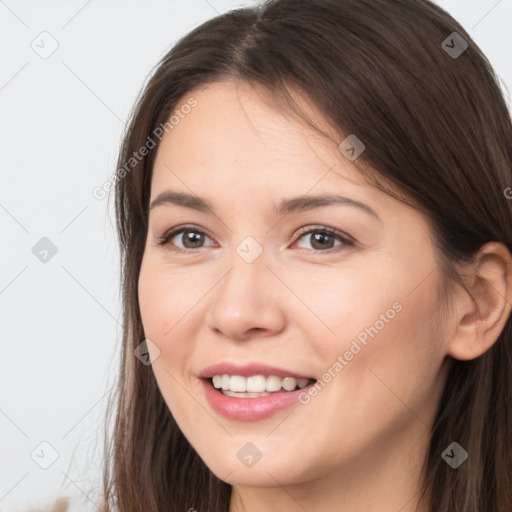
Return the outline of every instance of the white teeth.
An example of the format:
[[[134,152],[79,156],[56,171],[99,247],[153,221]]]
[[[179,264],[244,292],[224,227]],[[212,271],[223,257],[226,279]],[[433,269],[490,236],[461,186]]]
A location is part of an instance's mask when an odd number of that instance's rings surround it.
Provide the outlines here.
[[[283,379],[282,383],[282,387],[287,391],[293,391],[296,387],[296,379],[292,377],[287,377]]]
[[[307,386],[309,382],[309,379],[297,379],[297,383],[298,387],[302,389],[303,388]]]
[[[266,394],[273,392],[277,392],[283,389],[286,391],[294,391],[297,387],[301,389],[309,385],[310,379],[289,377],[282,378],[274,375],[269,376],[257,375],[246,377],[235,375],[222,374],[224,375],[214,375],[212,379],[215,388],[220,389],[228,396],[243,396],[252,397],[254,392],[258,396],[266,396]]]
[[[266,390],[270,392],[276,392],[280,390],[282,386],[282,378],[281,378],[277,376],[268,376],[266,379]]]
[[[254,392],[265,392],[266,388],[266,377],[261,375],[252,376],[247,378],[247,383],[246,385],[247,391]]]
[[[271,394],[267,392],[256,392],[252,393],[250,392],[238,393],[240,392],[224,391],[223,389],[223,394],[227,396],[241,398],[254,398],[258,397],[267,396]]]
[[[247,379],[241,376],[231,376],[230,379],[230,383],[229,390],[236,392],[240,392],[253,391],[247,389]]]

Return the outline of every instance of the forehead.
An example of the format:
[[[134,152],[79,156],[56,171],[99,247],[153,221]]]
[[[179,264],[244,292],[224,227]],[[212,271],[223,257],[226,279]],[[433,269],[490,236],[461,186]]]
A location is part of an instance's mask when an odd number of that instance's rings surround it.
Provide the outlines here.
[[[278,102],[265,91],[242,82],[223,82],[209,84],[186,94],[178,103],[173,112],[173,125],[163,136],[158,149],[153,172],[153,187],[161,187],[183,175],[196,184],[200,183],[205,187],[260,186],[265,183],[285,189],[294,184],[293,192],[304,192],[329,175],[354,186],[368,184],[360,172],[338,149],[339,139],[330,126],[303,98],[295,93],[294,98],[319,129],[315,129]],[[188,104],[195,104],[193,108],[183,108]]]

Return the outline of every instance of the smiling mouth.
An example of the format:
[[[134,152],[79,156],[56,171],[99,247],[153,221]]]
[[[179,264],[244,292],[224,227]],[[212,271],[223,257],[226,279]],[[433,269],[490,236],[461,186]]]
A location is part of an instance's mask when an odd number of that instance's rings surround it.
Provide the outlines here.
[[[257,375],[247,378],[242,376],[225,374],[223,375],[214,375],[212,378],[206,379],[217,392],[225,396],[236,398],[255,398],[278,394],[287,393],[299,390],[316,383],[316,379],[307,378],[299,379],[292,377],[287,377],[283,378],[271,375],[269,376]]]

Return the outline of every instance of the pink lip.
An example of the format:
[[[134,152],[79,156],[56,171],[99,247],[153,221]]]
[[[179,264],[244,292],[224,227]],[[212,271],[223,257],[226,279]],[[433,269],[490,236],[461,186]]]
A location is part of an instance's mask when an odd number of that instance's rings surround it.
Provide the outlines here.
[[[204,388],[207,400],[214,411],[230,419],[241,421],[253,421],[266,418],[274,414],[278,411],[294,404],[300,403],[298,399],[300,394],[309,390],[313,383],[304,388],[288,392],[287,391],[272,393],[270,395],[256,398],[237,398],[226,396],[217,390],[209,379],[202,378],[201,382]]]
[[[312,379],[316,378],[315,377],[299,374],[295,372],[278,367],[265,365],[261,363],[251,363],[244,365],[240,365],[224,362],[207,367],[200,372],[199,377],[206,379],[212,378],[215,375],[220,375],[227,374],[231,376],[236,375],[247,377],[255,375],[262,375],[267,376],[274,375],[282,378],[289,377]]]

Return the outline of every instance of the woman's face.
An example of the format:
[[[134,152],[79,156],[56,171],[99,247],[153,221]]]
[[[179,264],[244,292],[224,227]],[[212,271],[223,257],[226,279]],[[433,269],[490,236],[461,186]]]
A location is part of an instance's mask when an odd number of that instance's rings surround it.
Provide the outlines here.
[[[368,476],[383,464],[415,464],[421,459],[444,382],[444,341],[439,335],[437,292],[440,280],[428,225],[421,214],[366,183],[346,155],[334,144],[309,127],[281,114],[255,90],[245,84],[217,83],[186,96],[183,105],[192,97],[198,102],[194,108],[183,108],[159,146],[152,176],[148,235],[139,280],[139,299],[144,331],[153,358],[152,369],[166,403],[184,435],[210,469],[221,479],[237,485],[277,486],[343,476],[347,482],[364,471]],[[159,241],[174,228],[184,229],[159,246]],[[215,375],[215,386],[225,386],[227,394],[216,389],[208,377]],[[317,199],[324,196],[347,198],[334,200]],[[248,388],[253,395],[234,394]]]

